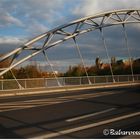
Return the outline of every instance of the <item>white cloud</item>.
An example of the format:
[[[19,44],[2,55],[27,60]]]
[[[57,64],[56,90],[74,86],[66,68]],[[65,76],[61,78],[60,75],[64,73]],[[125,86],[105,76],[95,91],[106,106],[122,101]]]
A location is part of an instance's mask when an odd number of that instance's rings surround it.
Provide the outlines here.
[[[26,40],[27,39],[22,39],[17,37],[7,36],[1,36],[0,39],[0,45],[8,44],[11,45],[23,44]]]
[[[0,3],[0,27],[2,27],[12,25],[23,26],[24,23],[24,27],[28,28],[30,24],[31,19],[32,20],[36,22],[34,26],[38,26],[36,25],[40,23],[40,27],[45,29],[41,23],[43,22],[51,25],[52,23],[53,25],[54,21],[63,17],[63,13],[59,12],[62,8],[63,10],[63,1],[65,0],[29,0],[21,1],[17,0],[9,1],[1,0]]]
[[[13,25],[22,26],[23,26],[23,23],[18,19],[6,12],[1,12],[0,10],[1,15],[0,13],[0,27],[2,27],[13,24]]]
[[[36,21],[31,21],[30,24],[29,24],[27,29],[26,30],[27,32],[33,35],[36,35],[46,32],[48,29],[46,26]]]
[[[113,10],[118,9],[122,9],[135,8],[139,8],[140,0],[84,0],[80,3],[79,3],[73,11],[74,14],[78,15],[82,15],[86,16],[89,15],[93,15],[93,14],[105,11]]]
[[[6,3],[11,5],[12,9],[8,10],[10,9],[6,6],[5,5],[6,10],[9,12],[11,12],[11,10],[16,11],[14,12],[18,15],[22,15],[26,20],[31,19],[38,20],[42,20],[42,23],[44,19],[45,20],[51,21],[56,19],[54,18],[59,18],[54,16],[56,15],[58,16],[60,12],[57,12],[63,8],[63,3],[64,5],[63,1],[65,0],[25,0],[23,1],[15,0],[12,2],[9,1]],[[16,7],[12,5],[17,5]],[[5,4],[6,5],[5,2],[3,5]]]
[[[0,54],[4,54],[15,49],[15,48],[19,47],[25,43],[26,41],[27,43],[27,39],[24,38],[26,37],[21,37],[7,36],[0,36]]]

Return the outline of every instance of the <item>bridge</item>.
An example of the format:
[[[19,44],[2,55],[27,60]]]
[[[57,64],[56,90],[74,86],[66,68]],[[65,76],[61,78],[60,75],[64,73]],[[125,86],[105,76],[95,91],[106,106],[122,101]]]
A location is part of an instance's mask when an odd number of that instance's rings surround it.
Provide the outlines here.
[[[137,59],[133,60],[132,50],[132,46],[129,45],[129,37],[127,33],[128,25],[132,24],[136,26],[140,24],[140,10],[136,9],[127,9],[123,10],[116,10],[82,18],[66,24],[59,26],[32,39],[18,48],[11,51],[0,57],[0,63],[7,61],[9,62],[7,67],[1,67],[0,72],[0,138],[111,138],[118,138],[122,137],[127,138],[135,138],[140,137],[140,135],[135,133],[140,129],[140,123],[139,119],[140,113],[140,103],[139,86],[140,76],[135,69],[135,65],[140,62],[137,55]],[[52,58],[56,56],[57,52],[52,50],[61,48],[61,46],[67,48],[68,44],[67,45],[68,40],[74,47],[74,52],[78,57],[79,67],[84,74],[79,76],[58,76],[55,66],[52,63]],[[108,75],[91,75],[95,69],[87,63],[87,60],[83,54],[83,51],[79,44],[79,38],[90,33],[94,34],[95,32],[99,34],[99,40],[102,45],[102,50],[104,55],[105,65],[100,61],[99,57],[96,58],[95,63],[97,70],[103,70],[107,66]],[[44,57],[44,62],[50,70],[52,77],[30,78],[18,79],[14,70],[25,66],[25,62],[28,62],[32,59],[39,59]],[[106,36],[105,30],[113,29],[110,27],[119,27],[121,28],[121,34],[123,37],[123,51],[124,49],[127,57],[127,64],[119,61],[117,62],[111,57],[111,53]],[[128,74],[116,74],[113,64],[114,63],[120,66],[128,67]],[[127,135],[111,135],[111,131],[116,132],[121,130],[127,132],[132,131],[136,134]],[[4,78],[7,73],[11,74],[13,78],[8,80]],[[94,54],[96,54],[96,50],[94,50],[93,48]],[[93,59],[88,59],[88,61],[93,61]],[[62,67],[60,73],[62,73]]]

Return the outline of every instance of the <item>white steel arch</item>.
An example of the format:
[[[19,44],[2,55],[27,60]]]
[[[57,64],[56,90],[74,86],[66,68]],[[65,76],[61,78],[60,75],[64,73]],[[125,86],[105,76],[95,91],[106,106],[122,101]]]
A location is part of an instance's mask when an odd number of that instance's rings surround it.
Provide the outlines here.
[[[65,24],[49,31],[38,36],[29,41],[18,48],[10,52],[5,55],[0,57],[0,62],[1,62],[9,58],[10,57],[12,57],[11,63],[10,63],[9,67],[1,69],[0,73],[0,77],[1,76],[12,69],[13,68],[26,61],[36,55],[40,53],[46,54],[43,52],[46,51],[48,49],[72,38],[73,39],[75,40],[75,37],[81,34],[82,34],[99,29],[102,31],[102,28],[122,24],[124,28],[125,26],[123,25],[131,23],[140,23],[140,10],[136,9],[124,9],[122,10],[116,10],[108,12],[102,13],[96,15],[90,16],[76,20],[67,24]],[[31,51],[31,54],[26,56],[20,60],[16,62],[13,61],[24,51]],[[41,45],[36,47],[34,44],[42,39],[44,38],[46,40],[42,42]],[[55,40],[52,39],[57,35],[58,35],[62,38],[61,39]]]

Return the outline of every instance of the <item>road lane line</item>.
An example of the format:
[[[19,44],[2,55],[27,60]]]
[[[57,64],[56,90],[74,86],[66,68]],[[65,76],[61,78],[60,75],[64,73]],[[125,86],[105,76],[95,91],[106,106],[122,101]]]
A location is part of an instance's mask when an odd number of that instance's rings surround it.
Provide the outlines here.
[[[81,116],[69,119],[65,120],[68,122],[76,121],[79,120],[84,119],[90,117],[91,117],[105,113],[109,112],[116,109],[117,108],[112,108],[105,110],[94,113]]]
[[[81,126],[74,128],[69,129],[60,131],[47,134],[35,137],[33,138],[37,139],[41,139],[45,138],[46,139],[55,137],[68,134],[71,133],[83,130],[95,127],[102,125],[109,124],[107,123],[112,123],[118,121],[119,121],[133,117],[140,115],[140,112],[136,112],[131,114],[125,115],[111,119],[102,121],[95,123],[90,124],[82,126]]]

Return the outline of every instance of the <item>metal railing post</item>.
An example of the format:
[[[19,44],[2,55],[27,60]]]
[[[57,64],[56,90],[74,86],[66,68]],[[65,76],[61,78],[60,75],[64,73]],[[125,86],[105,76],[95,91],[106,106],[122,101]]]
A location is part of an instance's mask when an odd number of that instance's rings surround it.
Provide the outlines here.
[[[25,78],[24,83],[25,90],[27,87],[27,82]]]
[[[94,85],[96,81],[95,80],[95,76],[93,77],[94,79]]]
[[[129,79],[129,75],[127,79],[128,79],[128,83],[130,80]]]
[[[81,82],[82,78],[81,76],[79,80],[81,86],[82,82],[82,80]]]
[[[120,82],[120,79],[118,74],[118,82]]]
[[[2,90],[4,90],[4,83],[2,79],[1,83],[2,81]]]
[[[45,78],[45,87],[48,87],[48,80],[49,79]]]
[[[105,75],[106,83],[108,83],[108,77],[106,76]]]
[[[135,82],[135,75],[133,75],[133,82]]]
[[[63,86],[65,86],[65,77],[63,77]]]

